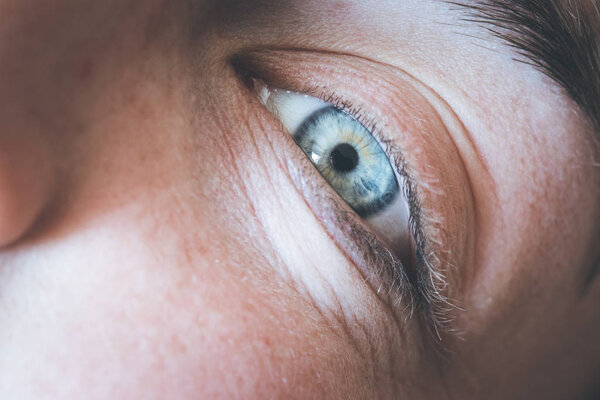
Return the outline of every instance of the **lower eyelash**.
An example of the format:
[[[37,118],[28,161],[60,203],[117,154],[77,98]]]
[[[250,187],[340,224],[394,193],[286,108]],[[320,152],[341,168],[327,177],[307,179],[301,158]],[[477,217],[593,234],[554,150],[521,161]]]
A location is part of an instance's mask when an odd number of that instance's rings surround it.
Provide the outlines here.
[[[339,247],[358,268],[363,277],[373,289],[376,295],[389,306],[401,309],[404,320],[410,320],[415,314],[424,321],[431,338],[436,339],[434,349],[443,352],[441,332],[445,332],[451,321],[448,316],[449,311],[455,308],[440,292],[431,281],[437,277],[435,268],[429,264],[430,257],[417,249],[416,256],[416,277],[412,280],[408,275],[405,266],[373,232],[364,226],[362,221],[332,190],[306,158],[302,156],[302,161],[298,164],[303,166],[299,169],[291,162],[287,164],[293,181],[302,191],[309,206],[323,224],[325,229]],[[425,248],[423,236],[420,232],[420,220],[411,218],[411,230],[417,239],[417,248]],[[418,211],[415,215],[421,215]]]
[[[364,278],[374,289],[379,297],[384,298],[388,303],[395,306],[404,305],[408,318],[412,314],[414,306],[414,291],[406,273],[405,266],[371,230],[365,227],[359,216],[354,213],[333,191],[304,156],[299,168],[293,162],[287,163],[293,182],[300,188],[310,207],[323,223],[325,229],[343,251],[359,269]]]

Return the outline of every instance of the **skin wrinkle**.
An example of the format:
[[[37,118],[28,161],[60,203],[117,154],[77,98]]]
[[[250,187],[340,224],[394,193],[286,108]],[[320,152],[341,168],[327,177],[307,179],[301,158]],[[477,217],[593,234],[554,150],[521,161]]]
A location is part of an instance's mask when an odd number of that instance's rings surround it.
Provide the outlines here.
[[[323,305],[319,303],[315,297],[314,298],[308,289],[306,287],[303,291],[309,296],[311,302],[319,311],[321,315],[324,319],[332,319],[330,317],[340,315],[333,312],[329,315],[326,315],[323,308]],[[333,297],[339,310],[342,310],[341,304],[334,291],[330,289],[329,292]],[[250,134],[251,141],[256,152],[256,154],[260,154],[259,148],[253,134]],[[264,129],[256,130],[248,128],[248,132],[263,132],[271,128],[271,127],[266,124],[261,124]],[[345,323],[343,318],[338,318],[337,321],[347,333],[347,323]],[[266,171],[267,167],[264,162],[260,157],[255,157]],[[323,282],[327,282],[327,281],[317,268],[317,273]],[[275,249],[277,246],[273,238],[269,235],[267,235],[270,239],[272,245]],[[280,204],[281,208],[285,208],[279,197],[275,199]],[[275,155],[276,153],[275,149],[270,141],[266,141],[268,142]],[[277,186],[271,181],[271,187],[275,188]],[[291,271],[291,268],[287,267],[288,273]],[[244,181],[240,176],[240,181]],[[256,107],[260,105],[255,103]],[[288,278],[292,277],[288,274]]]
[[[472,139],[468,131],[459,117],[443,99],[441,95],[435,91],[435,89],[425,84],[403,68],[358,54],[354,53],[337,52],[321,49],[314,49],[279,47],[268,47],[259,49],[255,48],[245,50],[241,53],[266,52],[289,52],[293,53],[300,52],[306,52],[326,55],[331,54],[337,57],[354,57],[383,66],[388,67],[408,77],[414,83],[424,90],[428,98],[433,99],[442,106],[436,106],[436,109],[446,124],[456,125],[458,122],[459,130],[464,133],[460,137],[467,140],[468,148],[473,150],[467,152],[479,160],[481,169],[477,172],[485,178],[478,178],[490,182],[487,188],[496,196],[496,203],[498,200],[495,187],[497,186],[489,172],[489,167],[485,162]],[[442,189],[435,189],[436,185],[428,185],[428,179],[424,179],[419,183],[422,185],[427,185],[429,191],[434,192]],[[469,186],[472,186],[472,169],[466,169],[469,182]],[[456,145],[457,144],[455,135],[449,135]],[[488,211],[476,209],[476,214]],[[463,151],[464,146],[457,146],[459,151]],[[388,79],[387,83],[393,86],[393,82]],[[451,115],[450,120],[446,116],[447,112]],[[301,90],[302,93],[308,90]],[[440,112],[443,108],[444,112]]]
[[[250,215],[256,220],[258,220],[257,213],[250,196],[246,181],[242,176],[241,171],[245,171],[240,162],[244,160],[238,160],[234,153],[233,149],[237,147],[237,138],[232,136],[224,135],[223,137],[224,145],[222,146],[226,152],[228,158],[224,164],[229,164],[235,166],[235,168],[228,168],[227,170],[232,172],[236,178],[235,181],[239,183],[238,185],[245,200],[245,203],[249,205]],[[211,115],[220,116],[220,124],[215,123],[215,131],[219,130],[219,125],[225,128],[229,127],[228,117],[222,114],[221,110],[215,101],[210,101],[202,106],[198,107],[200,109],[207,107],[208,111]],[[244,109],[246,105],[238,100],[233,106],[242,108],[242,113],[248,113]],[[246,123],[247,132],[252,132],[250,125]],[[252,138],[251,134],[249,137]]]
[[[517,61],[530,63],[560,85],[581,108],[595,127],[596,137],[592,144],[596,149],[595,153],[600,154],[600,14],[597,2],[593,0],[560,1],[514,0],[506,2],[486,0],[472,4],[459,2],[449,2],[466,11],[465,21],[478,24],[507,43],[517,53]],[[597,254],[588,267],[583,268],[583,287],[581,292],[584,297],[589,285],[593,283],[600,270],[600,240],[595,245]]]
[[[280,268],[279,272],[283,277],[288,285],[293,288],[296,292],[304,294],[308,296],[310,306],[319,311],[321,318],[327,319],[321,307],[319,307],[316,301],[305,288],[301,290],[299,286],[297,281],[293,279],[289,267],[287,268]],[[255,117],[255,120],[259,127],[258,131],[267,131],[270,127],[259,119]],[[267,235],[268,239],[274,249],[276,247],[272,237],[269,235]],[[267,141],[273,154],[276,154],[272,145],[270,141]],[[274,264],[280,265],[284,264],[283,260],[279,260]],[[256,144],[254,144],[256,150],[258,154],[258,148]],[[283,170],[281,165],[279,162],[279,169]],[[249,129],[249,133],[253,131],[252,129]],[[279,160],[277,157],[276,159],[278,162]],[[275,186],[273,183],[272,185],[274,188]],[[281,205],[281,202],[278,203]],[[264,227],[264,224],[261,225]],[[253,141],[255,143],[254,138]]]
[[[295,53],[301,51],[297,49],[295,49],[290,51],[293,53]],[[311,90],[299,90],[302,92],[306,92]],[[264,50],[262,51],[267,51],[267,52],[270,50],[266,49],[268,50]],[[269,77],[272,78],[274,77]],[[311,53],[313,53],[312,51]],[[396,108],[398,108],[397,106]]]
[[[398,318],[397,314],[390,306],[390,302],[381,298],[382,296],[379,290],[375,290],[375,288],[367,284],[367,286],[375,298],[379,299],[381,304],[387,311],[388,316],[394,319],[399,332],[403,331],[403,327],[406,320],[401,322]],[[305,171],[302,175],[310,176],[313,171],[313,167],[309,165],[305,165],[304,168]],[[336,203],[340,200],[327,197],[330,195],[324,195],[328,198],[323,198],[323,202]],[[343,251],[341,252],[349,264],[354,264],[354,260]],[[330,233],[331,229],[323,223],[324,229],[328,232],[333,241],[336,238]],[[353,218],[348,215],[347,217],[338,222],[346,223]],[[369,279],[363,275],[364,282],[367,283]],[[311,207],[311,203],[307,202],[305,204],[309,207]],[[295,173],[290,170],[290,174],[294,177]],[[363,228],[354,227],[353,230],[361,229]],[[356,268],[363,274],[362,269]],[[349,214],[351,212],[345,211]]]
[[[311,294],[307,287],[301,290],[303,294],[307,295],[311,306],[319,312],[322,318],[327,320],[331,318],[331,316],[326,316],[323,308]],[[300,293],[300,289],[297,282],[291,277],[289,266],[287,272],[286,279],[293,288]],[[264,132],[272,128],[260,118],[256,118],[257,122],[260,126],[259,132]],[[278,154],[268,134],[266,143],[267,142],[273,154]],[[341,318],[337,318],[337,323],[344,327],[344,332],[348,332],[345,321]],[[254,104],[256,108],[261,106],[255,98],[248,99],[250,104]],[[278,164],[279,170],[285,170],[280,158],[276,156],[276,160]],[[276,247],[273,239],[269,236],[272,246]],[[253,141],[258,154],[258,147],[254,139]],[[338,307],[341,311],[341,307],[338,298]],[[282,208],[283,204],[277,199]],[[320,277],[324,280],[323,276]],[[268,121],[272,123],[274,121]],[[251,133],[253,130],[249,130]],[[272,187],[275,187],[274,183]],[[283,274],[285,271],[281,271]],[[335,313],[333,315],[335,318]]]
[[[574,169],[559,149],[578,149],[585,132],[567,121],[579,120],[568,103],[558,103],[552,88],[536,84],[527,66],[513,68],[431,23],[432,19],[454,19],[426,1],[353,1],[251,2],[228,2],[232,14],[220,11],[219,2],[185,1],[205,16],[194,21],[181,2],[149,12],[156,3],[90,4],[59,0],[65,12],[24,19],[47,4],[26,0],[12,3],[22,27],[6,34],[5,14],[0,12],[0,130],[38,131],[50,138],[62,164],[56,190],[72,200],[58,199],[62,214],[49,214],[50,224],[1,253],[0,257],[0,398],[123,398],[152,397],[253,399],[258,398],[499,398],[570,398],[587,391],[597,376],[597,286],[573,307],[575,274],[564,259],[583,265],[580,242],[594,239],[586,221],[596,218],[587,192],[599,176],[584,167]],[[321,219],[309,228],[280,223],[279,234],[307,244],[309,251],[314,237],[351,243],[327,211],[334,196],[330,189],[317,186],[315,176],[272,131],[250,121],[235,76],[223,72],[224,61],[241,48],[260,47],[270,42],[287,46],[318,47],[370,55],[401,66],[435,89],[481,146],[504,205],[487,217],[507,223],[486,228],[499,231],[479,268],[506,275],[486,275],[463,294],[481,296],[475,304],[466,302],[461,321],[467,333],[444,363],[426,353],[432,350],[404,309],[394,314],[369,288],[349,260],[321,263],[348,278],[332,280],[327,290],[335,293],[335,314],[340,306],[359,317],[355,325],[357,339],[371,353],[364,362],[332,320],[324,318],[303,292],[290,288],[276,270],[314,266],[314,254],[298,252],[295,266],[281,264],[282,252],[296,246],[286,242],[277,250],[265,235],[264,220],[278,218],[294,209],[303,210],[295,215]],[[93,48],[95,64],[85,80],[67,80],[56,86],[47,66],[65,55],[78,62],[60,62],[63,76],[78,76],[80,48],[65,49],[91,32],[108,40]],[[337,66],[336,92],[380,91],[381,80],[364,80],[354,89],[349,69]],[[507,91],[517,85],[532,93],[519,107],[560,106],[560,113],[536,113],[515,108]],[[307,207],[311,200],[296,193],[292,179],[321,192],[311,203],[321,214]],[[547,141],[536,141],[533,129],[557,128]],[[318,258],[331,259],[339,251],[332,243]],[[305,66],[324,82],[331,81],[322,69]],[[394,113],[392,103],[381,107],[380,119]],[[448,193],[452,188],[439,188],[433,176],[431,193]],[[561,172],[553,181],[547,156]],[[44,124],[44,116],[56,113],[58,122]],[[97,7],[109,11],[100,19],[92,18]],[[514,147],[493,139],[504,134]],[[259,160],[248,134],[262,151]],[[146,31],[148,19],[160,27]],[[258,202],[266,218],[256,218]],[[146,36],[144,52],[136,40]],[[538,116],[550,121],[545,125],[533,120]],[[500,115],[508,121],[501,125],[493,115]],[[341,3],[343,19],[334,12]],[[572,132],[566,141],[562,127]],[[18,75],[6,65],[18,66]]]
[[[404,326],[406,321],[403,322],[399,320],[396,314],[390,307],[388,301],[381,301],[380,303],[387,311],[386,313],[388,317],[390,317],[395,321],[395,325],[398,329],[394,331],[393,338],[399,333],[405,330]],[[307,164],[304,168],[308,170],[303,175],[309,175],[313,174],[314,168]],[[375,352],[372,350],[367,352],[361,351],[361,353],[366,355],[370,354],[372,355],[367,357],[370,359]],[[384,352],[389,357],[393,357],[392,352]],[[380,297],[378,293],[374,292],[372,293],[376,298]],[[358,319],[353,322],[355,324],[360,322]],[[290,173],[293,177],[296,173],[291,172]],[[369,290],[373,290],[370,285],[368,285]],[[385,343],[391,343],[394,341],[390,340]],[[349,263],[353,262],[348,258]],[[334,201],[332,200],[323,200],[326,201]],[[351,337],[355,337],[355,335],[351,335]],[[365,331],[364,327],[362,331]],[[367,339],[369,336],[367,334]]]
[[[374,349],[375,347],[374,342],[367,333],[367,329],[360,321],[356,320],[350,321],[347,316],[341,317],[347,313],[343,312],[344,308],[335,290],[331,288],[328,290],[335,300],[337,309],[341,312],[333,312],[325,315],[322,305],[318,303],[316,299],[312,296],[308,290],[303,290],[311,301],[312,306],[319,311],[325,320],[336,321],[336,324],[332,325],[333,332],[336,332],[335,326],[341,327],[344,334],[340,337],[351,344],[357,354],[362,354],[363,360],[371,360],[369,369],[373,377],[377,376],[375,365],[378,365],[373,359]],[[356,327],[363,333],[363,336],[367,338],[368,347],[366,350],[363,344],[363,340],[357,338]],[[320,273],[321,280],[326,282],[325,277]],[[270,129],[268,126],[264,129]],[[272,142],[268,143],[272,146]]]
[[[405,327],[408,321],[408,316],[404,320],[400,320],[398,315],[396,311],[394,311],[390,305],[391,303],[388,301],[381,300],[380,304],[381,304],[384,309],[387,310],[387,315],[393,319],[395,328],[397,329],[393,329],[390,337],[395,337],[398,333],[406,330]],[[393,352],[386,352],[388,359],[393,358]],[[407,343],[404,347],[410,350],[411,346]],[[380,293],[372,292],[378,298],[380,297]],[[395,363],[389,363],[390,366],[394,366]],[[306,166],[306,168],[310,168],[312,173],[312,169],[310,166]],[[394,341],[390,340],[386,343],[391,343]],[[307,176],[311,173],[306,172]],[[371,351],[370,353],[372,354],[375,352]],[[399,336],[402,338],[404,335]],[[368,287],[371,288],[370,284]],[[396,368],[393,369],[396,370]]]

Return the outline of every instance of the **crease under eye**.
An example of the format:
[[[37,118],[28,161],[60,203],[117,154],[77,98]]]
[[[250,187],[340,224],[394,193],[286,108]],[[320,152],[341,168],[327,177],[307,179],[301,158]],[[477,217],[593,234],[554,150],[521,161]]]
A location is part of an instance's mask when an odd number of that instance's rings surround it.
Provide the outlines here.
[[[409,208],[406,195],[404,178],[395,171],[386,153],[370,131],[353,116],[330,103],[309,95],[268,87],[261,82],[256,87],[258,96],[267,109],[275,115],[325,180],[346,204],[360,217],[389,245],[391,250],[404,262],[412,264],[414,260]]]

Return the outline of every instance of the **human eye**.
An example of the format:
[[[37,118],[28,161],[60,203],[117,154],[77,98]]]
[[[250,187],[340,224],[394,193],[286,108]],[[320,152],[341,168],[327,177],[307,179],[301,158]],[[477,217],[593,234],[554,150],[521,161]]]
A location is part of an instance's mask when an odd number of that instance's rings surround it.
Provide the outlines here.
[[[260,49],[242,53],[233,59],[233,66],[260,108],[259,114],[281,164],[327,233],[358,269],[367,282],[390,304],[403,304],[410,309],[416,309],[435,329],[451,320],[451,300],[463,284],[460,267],[473,256],[474,208],[470,180],[453,136],[463,131],[462,125],[446,102],[419,80],[393,67],[350,55],[306,51],[270,50]],[[279,130],[272,122],[279,122]]]
[[[308,168],[301,167],[300,178],[296,183],[307,198],[309,204],[331,236],[351,259],[378,293],[393,304],[401,304],[413,308],[420,295],[420,262],[423,252],[420,248],[418,219],[411,216],[419,210],[414,183],[404,165],[400,150],[377,125],[376,119],[366,111],[350,103],[346,96],[339,96],[330,90],[316,91],[311,89],[289,90],[272,86],[257,78],[251,78],[250,88],[262,104],[281,124],[282,131],[287,132],[301,152]],[[293,158],[291,164],[302,165],[303,161]]]
[[[319,98],[296,92],[269,87],[259,83],[259,97],[267,109],[274,114],[324,179],[346,204],[376,232],[406,267],[410,267],[414,255],[409,225],[410,217],[405,178],[396,172],[385,151],[369,129],[355,115]],[[356,114],[361,115],[359,111],[353,110]]]

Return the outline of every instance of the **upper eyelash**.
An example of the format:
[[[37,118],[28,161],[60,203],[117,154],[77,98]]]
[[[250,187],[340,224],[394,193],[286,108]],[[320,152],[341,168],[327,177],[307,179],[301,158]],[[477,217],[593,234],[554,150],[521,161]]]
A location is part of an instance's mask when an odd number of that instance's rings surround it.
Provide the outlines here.
[[[434,261],[440,258],[435,254],[427,253],[428,242],[422,224],[423,218],[416,180],[410,172],[401,150],[398,146],[386,138],[385,134],[379,129],[375,119],[361,108],[356,106],[322,86],[305,86],[299,85],[294,91],[318,98],[335,106],[356,118],[373,136],[380,144],[393,165],[396,172],[405,179],[406,184],[402,187],[409,205],[409,229],[415,245],[415,270],[417,275],[415,280],[402,279],[398,282],[392,282],[392,287],[408,289],[411,300],[410,309],[419,308],[418,316],[424,319],[431,335],[437,345],[441,345],[441,338],[440,331],[450,332],[448,327],[451,321],[449,314],[450,310],[457,309],[442,292],[446,285],[445,276],[440,265]],[[232,63],[238,75],[248,88],[256,88],[256,82],[264,82],[254,68],[247,69],[238,61]],[[394,269],[394,265],[385,266],[380,259],[375,267],[386,270]],[[373,240],[367,240],[370,248],[382,248],[375,239],[376,246],[373,246]],[[375,250],[369,255],[374,258],[378,258]],[[366,236],[364,232],[359,234],[364,242]],[[397,298],[403,297],[401,292]],[[355,231],[353,236],[357,236]]]
[[[440,331],[446,331],[451,320],[448,316],[449,310],[457,308],[442,292],[446,285],[445,274],[440,269],[437,255],[426,251],[428,241],[424,231],[422,223],[423,219],[422,208],[418,193],[418,186],[414,177],[410,172],[401,149],[394,143],[386,137],[385,133],[379,128],[376,120],[362,108],[339,96],[334,91],[326,92],[323,88],[305,87],[298,92],[319,98],[350,114],[368,130],[379,143],[393,165],[395,170],[405,181],[403,190],[409,206],[409,229],[415,245],[415,270],[416,276],[410,280],[412,291],[411,295],[412,303],[411,308],[419,308],[429,321],[432,328],[431,335],[441,341]],[[399,282],[395,282],[395,286],[401,286]]]

